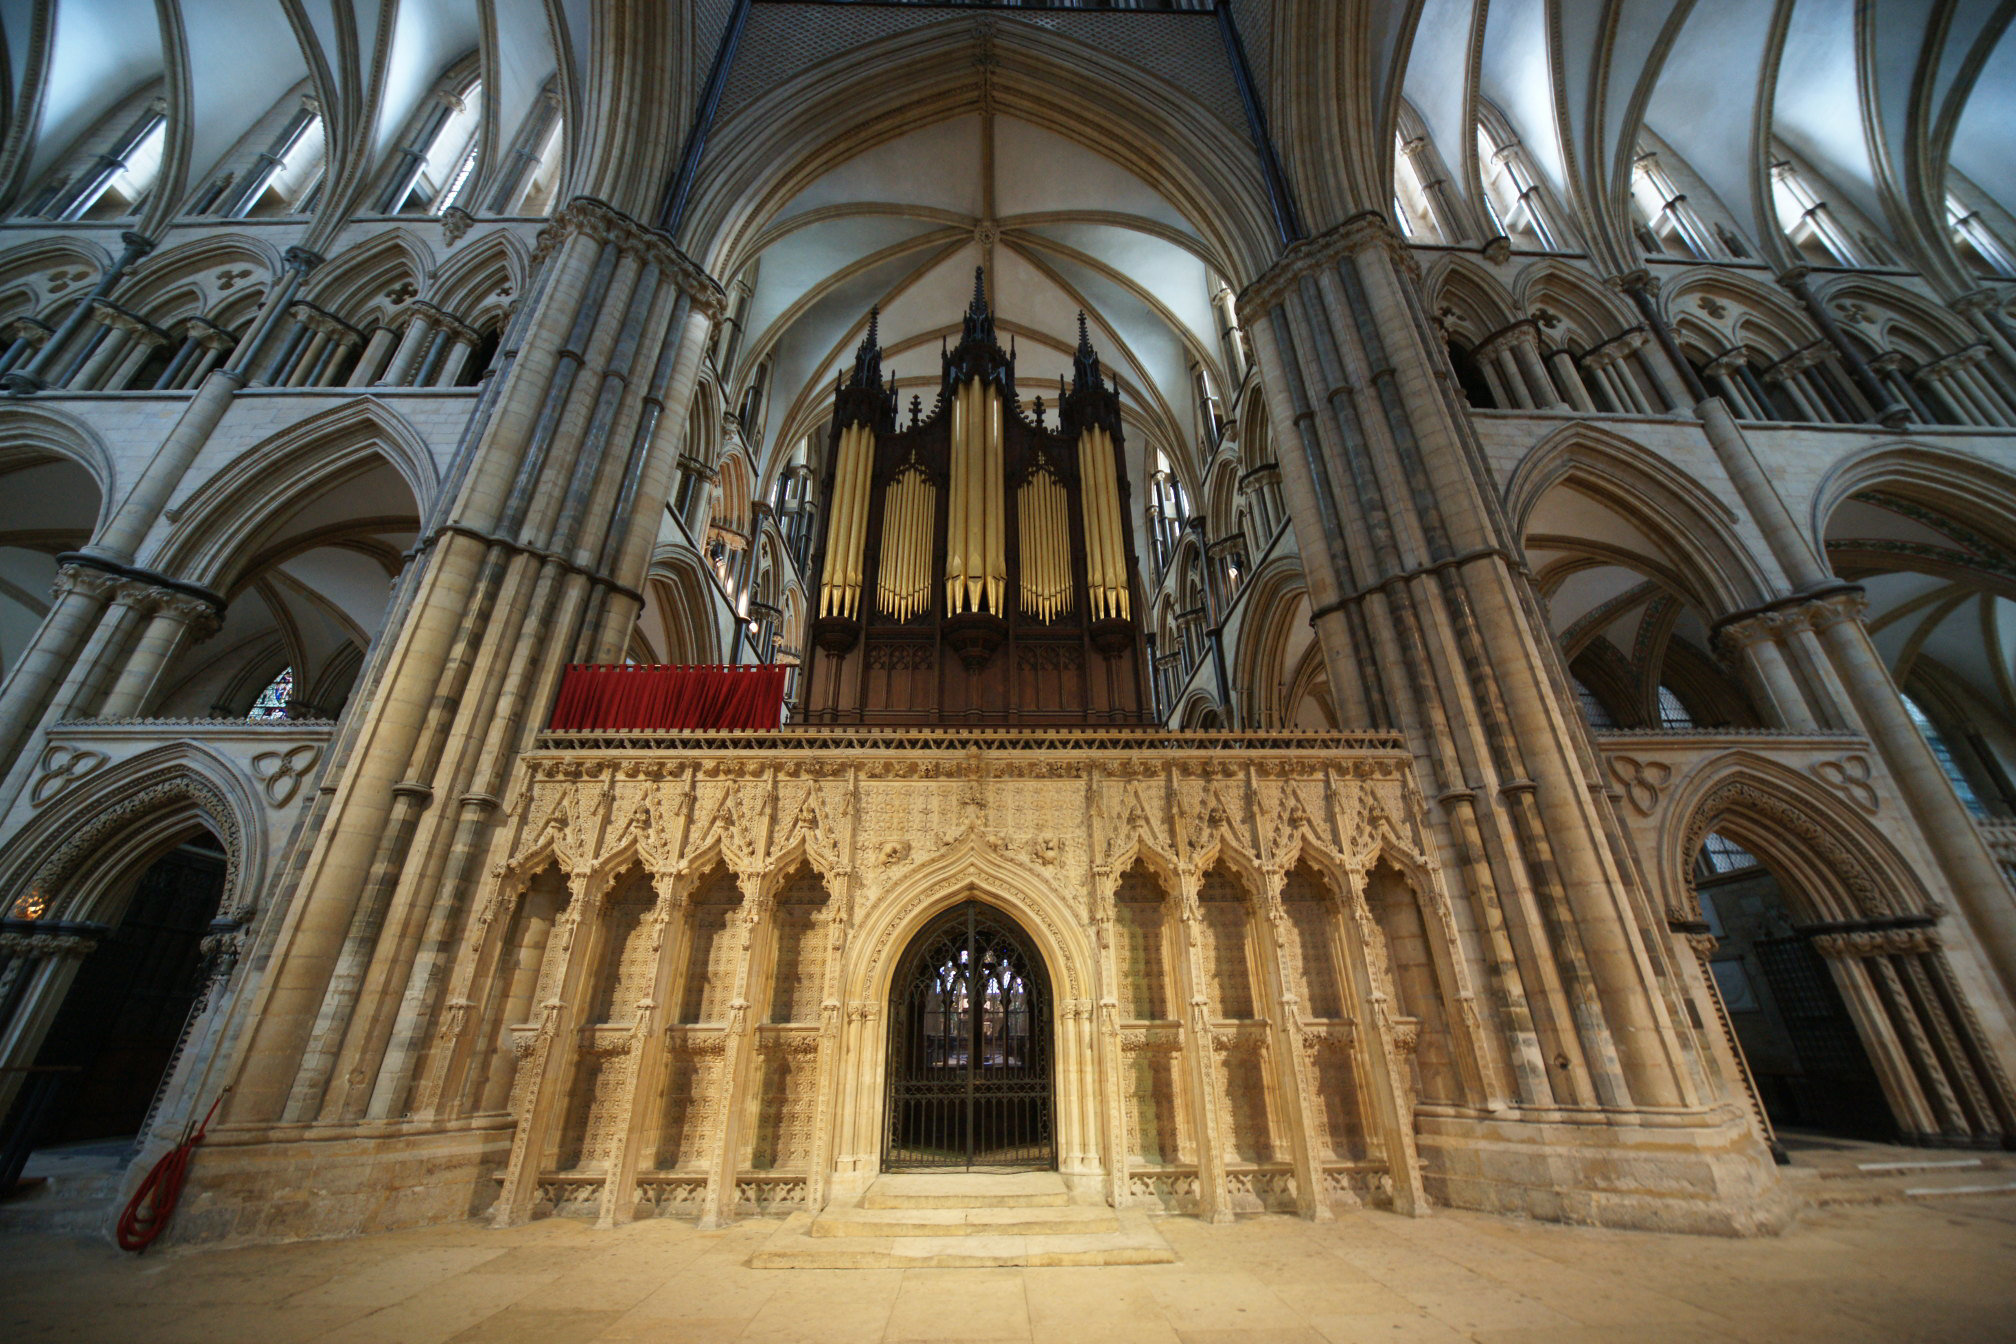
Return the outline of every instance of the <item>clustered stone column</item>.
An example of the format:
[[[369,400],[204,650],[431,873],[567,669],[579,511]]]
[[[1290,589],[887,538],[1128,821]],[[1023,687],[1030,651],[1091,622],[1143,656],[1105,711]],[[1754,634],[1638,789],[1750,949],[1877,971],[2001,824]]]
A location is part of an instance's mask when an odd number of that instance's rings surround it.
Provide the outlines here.
[[[1322,646],[1345,727],[1394,725],[1406,734],[1455,859],[1450,879],[1471,903],[1518,1102],[1523,1106],[1700,1107],[1709,1094],[1695,1033],[1688,1027],[1669,948],[1631,866],[1561,669],[1478,448],[1458,407],[1418,294],[1411,257],[1383,216],[1370,212],[1293,248],[1241,296],[1278,431],[1285,441],[1281,462]]]
[[[33,771],[35,753],[23,749],[33,733],[65,719],[130,717],[143,712],[163,670],[181,648],[216,631],[225,608],[222,597],[151,572],[75,552],[64,556],[54,586],[52,611],[0,691],[0,750],[14,754],[14,764],[0,788],[0,801],[16,798]]]
[[[1865,732],[1880,752],[1961,911],[1973,924],[1985,954],[2006,986],[2016,986],[2016,907],[1997,862],[1911,719],[1862,619],[1867,606],[1861,590],[1833,574],[1764,471],[1751,444],[1721,399],[1710,397],[1695,408],[1711,445],[1784,577],[1785,591],[1762,611],[1732,613],[1717,624],[1753,658],[1753,671],[1786,728],[1814,726]],[[1774,657],[1766,645],[1775,644],[1783,657]]]
[[[12,916],[0,917],[0,1060],[33,1061],[31,1051],[46,1035],[80,963],[110,930],[102,924],[47,919],[30,905],[34,917],[19,917],[29,911],[17,910]],[[12,1110],[31,1079],[19,1071],[0,1072],[0,1115]]]
[[[504,344],[516,357],[486,393],[451,484],[452,502],[429,521],[390,627],[401,633],[366,670],[348,730],[332,752],[332,780],[298,877],[297,918],[277,952],[229,1120],[388,1120],[408,1113],[416,1066],[437,1013],[445,960],[460,934],[523,726],[547,704],[564,665],[628,625],[669,485],[673,457],[662,426],[683,425],[709,323],[722,308],[721,290],[663,236],[585,197],[559,212],[542,235],[533,285]],[[424,338],[410,334],[393,365],[443,362],[457,335],[428,320]]]
[[[1952,975],[1928,916],[1915,919],[1866,921],[1865,927],[1813,935],[1812,946],[1827,960],[1907,1142],[1995,1146],[2016,1128],[2007,1085],[1992,1056],[1979,1050],[1980,1026]]]

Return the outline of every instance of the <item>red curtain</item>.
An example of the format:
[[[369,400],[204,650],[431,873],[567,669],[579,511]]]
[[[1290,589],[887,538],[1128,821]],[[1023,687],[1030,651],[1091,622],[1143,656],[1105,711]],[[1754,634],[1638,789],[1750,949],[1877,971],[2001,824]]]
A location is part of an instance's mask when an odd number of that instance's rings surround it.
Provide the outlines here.
[[[613,731],[682,729],[749,730],[775,729],[779,726],[788,665],[694,666],[570,665],[565,672],[549,728],[556,731]]]

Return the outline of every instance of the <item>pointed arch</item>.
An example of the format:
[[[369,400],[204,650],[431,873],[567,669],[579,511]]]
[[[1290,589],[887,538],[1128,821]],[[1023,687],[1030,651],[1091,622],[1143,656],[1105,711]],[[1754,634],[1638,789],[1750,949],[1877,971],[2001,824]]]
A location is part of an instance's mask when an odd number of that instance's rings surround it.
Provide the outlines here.
[[[1571,423],[1543,439],[1521,462],[1504,487],[1507,516],[1516,534],[1526,536],[1535,506],[1556,488],[1569,488],[1594,498],[1658,542],[1671,558],[1680,561],[1696,600],[1714,614],[1755,605],[1769,599],[1771,589],[1751,557],[1751,548],[1736,535],[1737,514],[1724,500],[1654,451],[1602,426]]]
[[[424,439],[402,417],[375,398],[360,397],[313,416],[246,450],[194,489],[178,506],[176,525],[155,563],[165,570],[210,587],[227,582],[231,565],[244,563],[248,540],[293,506],[379,462],[389,464],[407,484],[420,517],[430,510],[438,487],[438,473]]]

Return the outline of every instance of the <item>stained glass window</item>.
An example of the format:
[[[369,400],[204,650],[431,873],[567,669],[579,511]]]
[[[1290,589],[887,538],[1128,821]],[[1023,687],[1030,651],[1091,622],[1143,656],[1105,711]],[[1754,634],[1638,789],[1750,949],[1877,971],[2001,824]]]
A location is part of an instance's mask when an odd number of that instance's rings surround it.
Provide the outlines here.
[[[1693,718],[1677,695],[1666,686],[1662,685],[1658,688],[1658,708],[1661,728],[1685,729],[1695,727]]]
[[[293,686],[293,670],[289,667],[282,670],[259,695],[247,717],[252,720],[287,719]]]

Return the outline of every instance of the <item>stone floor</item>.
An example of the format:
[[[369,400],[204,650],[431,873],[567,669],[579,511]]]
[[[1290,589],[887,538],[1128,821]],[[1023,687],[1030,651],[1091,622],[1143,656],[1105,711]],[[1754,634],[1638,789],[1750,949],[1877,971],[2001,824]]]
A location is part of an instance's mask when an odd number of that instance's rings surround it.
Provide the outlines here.
[[[1813,1209],[1784,1237],[1742,1241],[1561,1227],[1445,1210],[1421,1221],[1361,1212],[1321,1226],[1270,1216],[1216,1228],[1183,1218],[1160,1221],[1180,1263],[1142,1267],[962,1270],[751,1270],[744,1263],[778,1224],[766,1218],[705,1234],[682,1222],[652,1221],[601,1233],[579,1222],[552,1219],[502,1233],[471,1224],[329,1242],[221,1251],[169,1251],[135,1259],[102,1244],[51,1236],[0,1236],[0,1336],[12,1344],[49,1340],[142,1344],[460,1344],[579,1344],[586,1341],[779,1341],[842,1344],[1003,1340],[1183,1344],[1457,1344],[1655,1344],[2016,1340],[2016,1200],[2003,1194]]]

